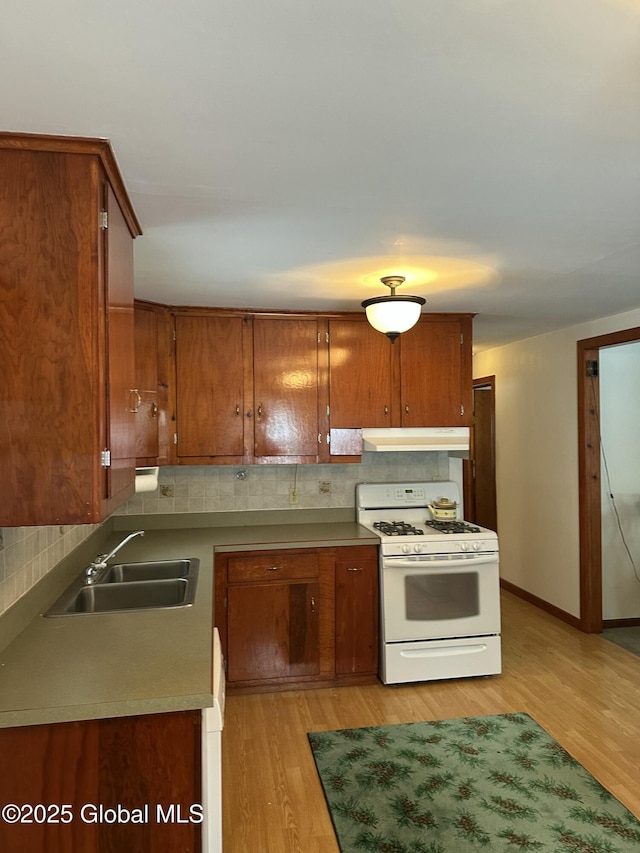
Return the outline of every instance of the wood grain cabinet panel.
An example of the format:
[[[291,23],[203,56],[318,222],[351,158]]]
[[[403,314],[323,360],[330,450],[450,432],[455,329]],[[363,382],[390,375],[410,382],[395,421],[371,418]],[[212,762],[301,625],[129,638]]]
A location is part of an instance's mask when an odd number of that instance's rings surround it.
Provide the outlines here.
[[[133,239],[140,231],[107,140],[0,133],[0,446],[0,476],[4,490],[0,516],[0,527],[100,522],[133,492],[135,469],[133,310]]]
[[[168,309],[158,304],[135,301],[134,308],[135,349],[135,385],[136,463],[138,467],[165,465],[169,463],[169,398],[170,386],[176,384],[170,381],[173,338],[173,319]]]
[[[253,349],[254,405],[254,457],[286,457],[297,458],[301,461],[316,461],[318,456],[318,328],[316,319],[254,317]]]
[[[247,556],[229,557],[228,562],[228,583],[236,583],[256,581],[309,578],[316,578],[319,574],[319,556],[317,552],[312,551],[290,554],[286,552],[270,552]]]
[[[273,690],[371,682],[376,680],[378,664],[378,614],[377,545],[295,549],[271,549],[267,551],[215,554],[215,622],[218,627],[227,667],[227,688],[229,692],[259,692]]]
[[[201,711],[180,712],[0,729],[0,803],[68,805],[73,820],[67,821],[13,825],[0,821],[0,849],[5,853],[122,853],[126,851],[178,851],[182,853],[198,853],[201,849],[201,825],[191,819],[191,805],[201,803]],[[130,810],[149,805],[148,822],[92,822],[98,806],[116,810],[119,805]],[[167,814],[172,803],[174,818],[179,810],[181,821],[158,821],[156,807],[159,803]]]
[[[449,319],[444,315],[433,315],[420,322],[400,337],[400,405],[401,425],[408,427],[445,426],[466,426],[472,423],[471,319]]]
[[[177,460],[180,464],[314,462],[319,459],[318,420],[318,324],[315,318],[244,316],[212,310],[185,309],[176,315],[176,366]]]
[[[336,639],[336,671],[337,675],[376,674],[378,667],[379,596],[377,548],[369,546],[338,549],[335,565]]]
[[[363,319],[330,319],[329,324],[329,391],[330,421],[332,429],[370,427],[388,427],[392,425],[392,358],[394,352],[388,339]]]
[[[244,376],[246,354],[245,329],[249,321],[240,316],[178,315],[175,319],[176,339],[177,455],[180,462],[190,461],[194,464],[220,461],[239,462],[246,456],[245,441],[245,423],[252,415],[246,411]]]
[[[318,583],[311,581],[287,582],[274,580],[266,584],[234,585],[228,589],[228,643],[233,652],[228,659],[227,677],[229,684],[246,681],[313,676],[320,672],[319,644],[320,592]]]

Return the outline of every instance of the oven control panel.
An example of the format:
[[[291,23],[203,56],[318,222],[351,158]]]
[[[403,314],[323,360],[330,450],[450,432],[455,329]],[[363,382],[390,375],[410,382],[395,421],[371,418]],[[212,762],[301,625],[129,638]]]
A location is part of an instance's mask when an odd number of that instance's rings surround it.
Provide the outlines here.
[[[398,487],[393,490],[396,501],[400,503],[412,504],[421,502],[424,503],[426,499],[426,494],[424,488],[416,486],[412,487]]]

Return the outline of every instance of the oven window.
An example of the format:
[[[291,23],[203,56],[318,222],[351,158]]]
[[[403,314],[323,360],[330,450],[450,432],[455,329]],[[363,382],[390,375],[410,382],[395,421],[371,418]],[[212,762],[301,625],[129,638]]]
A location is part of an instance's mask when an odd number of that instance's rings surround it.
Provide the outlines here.
[[[405,599],[406,619],[413,621],[463,619],[479,615],[479,577],[477,571],[461,573],[448,573],[405,576]]]

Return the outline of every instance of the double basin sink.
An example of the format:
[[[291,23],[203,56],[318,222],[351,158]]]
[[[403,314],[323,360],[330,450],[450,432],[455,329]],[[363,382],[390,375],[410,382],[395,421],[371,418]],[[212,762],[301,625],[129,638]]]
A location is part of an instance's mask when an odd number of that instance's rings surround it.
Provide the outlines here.
[[[84,572],[65,592],[44,615],[48,617],[184,607],[194,604],[199,566],[199,559],[175,559],[169,560],[108,565],[90,583]]]

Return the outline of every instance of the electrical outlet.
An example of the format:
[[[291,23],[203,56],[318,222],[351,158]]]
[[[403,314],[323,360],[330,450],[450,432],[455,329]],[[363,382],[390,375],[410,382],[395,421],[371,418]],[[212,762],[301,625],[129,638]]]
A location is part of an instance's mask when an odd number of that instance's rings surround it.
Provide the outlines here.
[[[289,487],[289,505],[297,505],[299,502],[298,488],[294,487]]]

